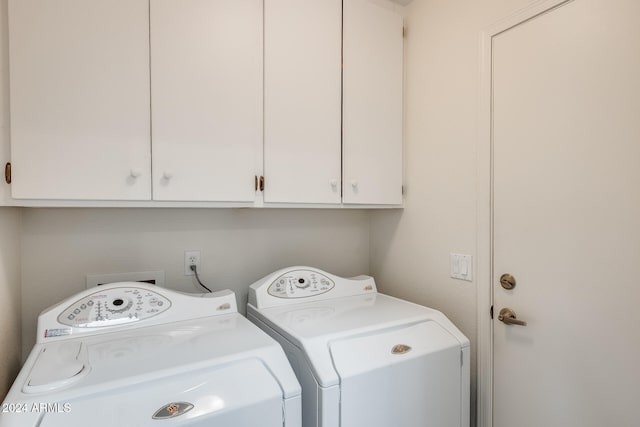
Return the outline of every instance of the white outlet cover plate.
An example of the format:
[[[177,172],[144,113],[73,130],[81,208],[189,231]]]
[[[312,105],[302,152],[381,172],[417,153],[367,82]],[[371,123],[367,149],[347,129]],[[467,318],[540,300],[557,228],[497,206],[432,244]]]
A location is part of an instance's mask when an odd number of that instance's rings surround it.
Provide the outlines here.
[[[194,275],[194,272],[190,269],[190,265],[189,261],[191,257],[195,258],[195,264],[199,270],[200,268],[200,251],[196,250],[187,250],[186,252],[185,250],[184,267],[184,275],[186,276],[190,276]]]

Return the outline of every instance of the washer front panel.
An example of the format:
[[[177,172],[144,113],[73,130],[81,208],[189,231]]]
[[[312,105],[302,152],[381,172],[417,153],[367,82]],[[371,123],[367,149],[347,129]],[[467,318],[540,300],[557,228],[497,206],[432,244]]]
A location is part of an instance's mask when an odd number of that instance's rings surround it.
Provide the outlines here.
[[[62,324],[79,328],[96,328],[138,321],[152,317],[169,309],[172,301],[157,293],[146,289],[134,287],[121,287],[102,290],[89,295],[73,303],[58,316],[58,321]]]
[[[309,270],[292,270],[280,276],[269,285],[268,292],[272,296],[280,298],[304,298],[322,294],[328,292],[336,286],[333,280],[317,271]]]

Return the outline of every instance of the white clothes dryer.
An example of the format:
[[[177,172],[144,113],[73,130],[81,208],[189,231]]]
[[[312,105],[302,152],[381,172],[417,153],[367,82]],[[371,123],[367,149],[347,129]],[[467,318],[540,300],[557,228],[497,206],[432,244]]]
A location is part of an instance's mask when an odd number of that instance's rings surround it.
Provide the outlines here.
[[[237,312],[235,294],[229,290],[208,294],[185,294],[141,283],[124,282],[106,285],[84,291],[45,311],[39,316],[37,342],[3,403],[0,418],[0,427],[107,426],[217,426],[234,427],[275,426],[297,427],[301,426],[300,387],[279,344]]]
[[[469,341],[441,312],[378,293],[373,277],[365,276],[345,279],[311,267],[290,267],[271,274],[250,285],[248,318],[273,337],[282,345],[302,386],[303,427],[468,427],[470,406],[470,354]]]

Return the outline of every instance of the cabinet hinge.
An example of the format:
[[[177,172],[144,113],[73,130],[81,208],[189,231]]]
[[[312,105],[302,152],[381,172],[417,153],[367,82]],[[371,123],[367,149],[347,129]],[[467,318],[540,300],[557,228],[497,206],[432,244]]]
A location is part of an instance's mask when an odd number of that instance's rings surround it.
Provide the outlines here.
[[[403,26],[402,31],[402,37],[405,38],[406,36],[406,27]]]
[[[490,318],[493,319],[494,317],[493,310],[494,312],[493,306],[493,304],[490,309]]]
[[[255,178],[254,182],[255,183],[254,186],[255,190],[257,193],[258,187],[258,177],[257,175],[253,177]]]
[[[259,189],[262,193],[264,190],[265,184],[265,180],[264,176],[260,176],[259,181]]]
[[[405,188],[404,184],[401,188],[401,194],[404,195],[405,195]]]
[[[7,184],[11,184],[12,179],[11,172],[11,163],[9,162],[8,161],[5,165],[5,180]]]

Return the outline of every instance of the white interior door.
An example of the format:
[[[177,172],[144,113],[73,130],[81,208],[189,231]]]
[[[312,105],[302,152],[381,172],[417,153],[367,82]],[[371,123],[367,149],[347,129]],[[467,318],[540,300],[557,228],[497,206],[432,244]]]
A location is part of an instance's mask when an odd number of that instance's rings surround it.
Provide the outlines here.
[[[493,192],[494,248],[493,271],[494,325],[494,371],[493,422],[494,427],[587,426],[638,426],[637,406],[640,401],[640,332],[640,286],[636,269],[640,264],[640,25],[640,3],[636,0],[573,0],[493,37]],[[498,320],[498,313],[505,307],[513,309],[526,326],[508,325]],[[514,275],[517,284],[509,291],[498,282],[504,272]]]

